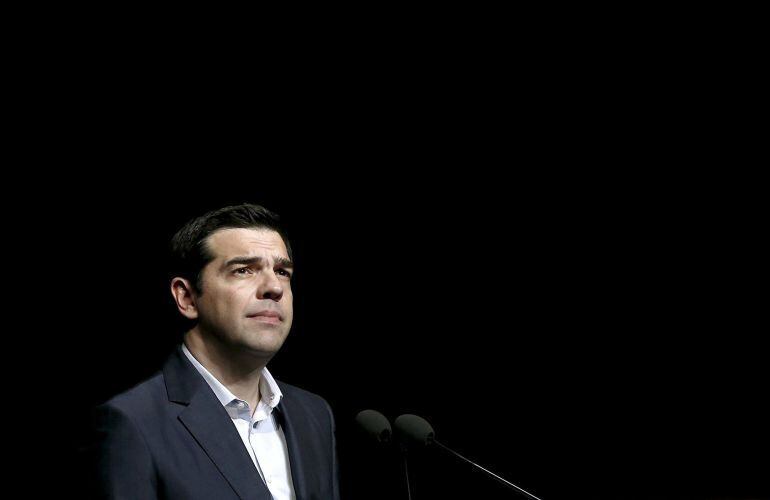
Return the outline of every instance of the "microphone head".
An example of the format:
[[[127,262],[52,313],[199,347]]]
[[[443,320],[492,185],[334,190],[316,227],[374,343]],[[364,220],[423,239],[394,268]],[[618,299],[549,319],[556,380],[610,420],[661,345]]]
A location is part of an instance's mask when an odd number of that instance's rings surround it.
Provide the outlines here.
[[[386,443],[390,442],[392,434],[391,424],[385,416],[377,411],[368,409],[360,412],[356,417],[356,421],[361,429],[379,443]]]
[[[396,418],[394,424],[397,435],[406,443],[415,445],[424,446],[431,444],[435,436],[435,432],[429,423],[424,419],[416,415],[409,414],[405,414]]]

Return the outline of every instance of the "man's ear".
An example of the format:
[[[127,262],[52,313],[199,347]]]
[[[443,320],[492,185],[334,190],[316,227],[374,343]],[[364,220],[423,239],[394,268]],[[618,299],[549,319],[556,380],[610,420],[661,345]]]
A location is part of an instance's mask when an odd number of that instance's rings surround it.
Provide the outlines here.
[[[182,315],[189,319],[197,319],[198,315],[198,311],[195,301],[195,295],[192,286],[188,280],[180,277],[176,277],[171,280],[171,292],[179,310]]]

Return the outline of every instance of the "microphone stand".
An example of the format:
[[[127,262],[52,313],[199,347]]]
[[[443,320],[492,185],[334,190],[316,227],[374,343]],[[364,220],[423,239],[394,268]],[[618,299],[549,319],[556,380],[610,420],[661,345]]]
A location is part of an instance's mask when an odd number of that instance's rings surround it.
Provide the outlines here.
[[[523,489],[510,482],[486,469],[466,458],[433,438],[430,442],[439,446],[445,450],[476,467],[508,487],[521,493],[532,500],[540,500],[539,498]],[[406,454],[404,454],[405,463],[406,465]],[[408,485],[408,476],[407,478],[407,487]]]
[[[408,496],[408,500],[412,500],[410,484],[410,480],[408,468],[408,462],[407,457],[408,451],[406,446],[402,444],[401,446],[400,446],[403,458],[405,476],[406,478],[406,483]]]
[[[406,479],[408,498],[410,500],[412,499],[411,492],[409,475],[407,461],[407,456],[408,455],[404,454],[404,467]]]

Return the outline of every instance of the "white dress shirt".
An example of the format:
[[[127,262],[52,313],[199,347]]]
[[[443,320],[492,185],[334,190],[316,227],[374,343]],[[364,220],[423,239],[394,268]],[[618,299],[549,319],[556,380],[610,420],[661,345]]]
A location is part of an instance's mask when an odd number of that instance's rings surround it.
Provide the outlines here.
[[[246,449],[261,477],[275,500],[295,500],[285,435],[278,425],[272,412],[280,402],[282,394],[276,382],[266,368],[262,369],[260,381],[260,399],[253,415],[248,403],[236,397],[201,364],[183,343],[182,351],[206,381],[227,411],[241,438]]]

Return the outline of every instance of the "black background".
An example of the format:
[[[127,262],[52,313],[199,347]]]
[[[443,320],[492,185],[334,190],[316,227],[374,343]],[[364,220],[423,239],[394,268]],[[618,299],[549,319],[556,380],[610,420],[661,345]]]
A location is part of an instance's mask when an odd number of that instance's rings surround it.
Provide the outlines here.
[[[429,419],[442,442],[542,498],[770,498],[766,393],[766,321],[763,183],[742,170],[755,164],[743,145],[758,134],[731,135],[732,120],[719,120],[732,104],[715,101],[710,63],[720,47],[683,43],[678,53],[631,41],[616,49],[623,22],[608,37],[579,29],[560,38],[545,30],[533,36],[479,27],[482,37],[451,29],[453,37],[421,40],[420,49],[393,47],[388,38],[355,53],[356,39],[339,39],[325,49],[312,43],[264,71],[259,64],[202,47],[136,47],[137,33],[106,47],[93,35],[73,43],[45,40],[14,76],[20,90],[9,97],[20,109],[6,138],[16,149],[5,175],[7,273],[16,278],[8,315],[6,348],[14,368],[11,420],[25,451],[25,469],[41,488],[79,493],[86,482],[77,451],[85,445],[91,407],[151,376],[182,337],[168,289],[164,258],[169,237],[189,218],[226,204],[254,201],[280,213],[289,226],[296,259],[294,329],[270,367],[276,377],[320,394],[330,402],[336,417],[345,498],[405,498],[405,488],[397,457],[374,449],[357,437],[352,420],[361,409],[376,408],[391,418],[411,412]],[[412,460],[414,498],[510,498],[509,491],[449,456],[429,452]],[[45,422],[30,430],[30,414]]]
[[[62,224],[40,226],[36,249],[50,258],[30,281],[39,311],[30,318],[43,371],[35,370],[50,390],[59,430],[57,439],[65,484],[78,489],[84,481],[77,457],[87,433],[89,408],[151,375],[181,338],[181,324],[171,301],[164,268],[167,240],[188,218],[228,203],[258,202],[280,213],[288,224],[295,253],[295,324],[288,341],[270,365],[274,376],[325,396],[336,413],[344,492],[348,498],[399,498],[406,495],[397,457],[374,449],[357,436],[352,420],[361,409],[374,408],[393,418],[403,413],[421,414],[432,423],[441,441],[542,498],[740,498],[767,495],[767,411],[763,406],[764,380],[759,291],[755,278],[759,235],[755,203],[748,189],[740,197],[730,185],[694,175],[676,178],[650,174],[524,173],[519,168],[485,170],[469,160],[418,180],[409,169],[326,171],[311,183],[296,165],[223,164],[195,174],[195,182],[162,183],[127,177],[82,190],[48,191],[41,200]],[[413,458],[414,498],[508,498],[507,490],[453,458],[432,450]]]

